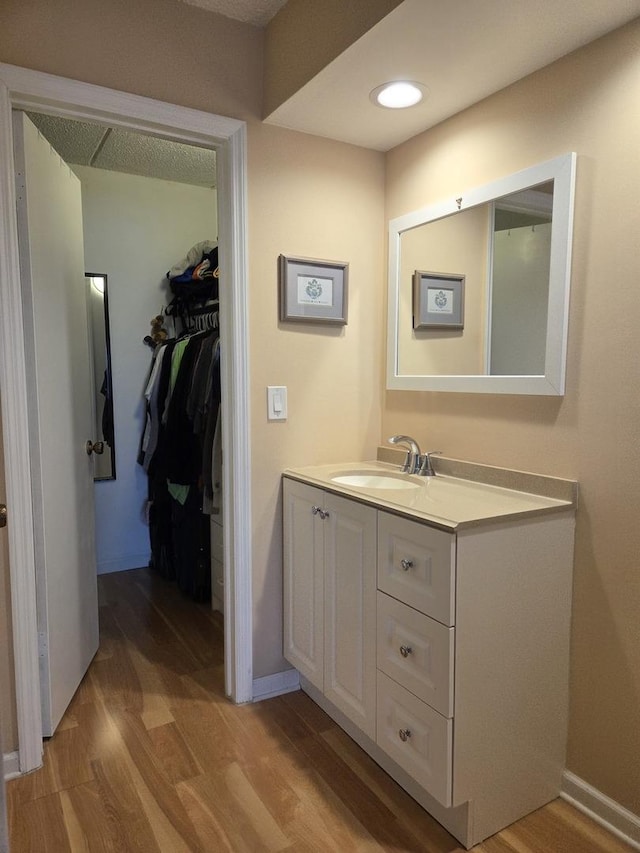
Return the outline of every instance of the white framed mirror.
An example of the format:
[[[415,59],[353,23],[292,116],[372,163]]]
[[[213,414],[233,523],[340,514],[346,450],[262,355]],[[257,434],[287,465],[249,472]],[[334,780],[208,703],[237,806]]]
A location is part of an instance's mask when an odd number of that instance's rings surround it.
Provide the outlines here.
[[[423,390],[558,396],[564,394],[576,158],[572,152],[389,221],[389,279],[387,361],[387,388],[391,390]],[[464,285],[463,315],[453,324],[447,320],[447,312],[460,310],[453,285],[462,278]],[[430,324],[426,327],[416,315],[416,305],[429,305]]]

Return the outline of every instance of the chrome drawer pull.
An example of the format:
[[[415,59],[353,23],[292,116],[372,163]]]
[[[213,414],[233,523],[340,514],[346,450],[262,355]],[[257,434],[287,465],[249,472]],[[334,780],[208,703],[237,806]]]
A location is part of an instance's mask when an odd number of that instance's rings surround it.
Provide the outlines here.
[[[411,731],[407,729],[400,729],[398,733],[401,740],[401,741],[406,742],[411,736]]]
[[[401,645],[399,650],[400,650],[401,655],[405,658],[407,658],[412,652],[412,648],[408,646],[404,645]]]
[[[401,559],[401,566],[404,571],[408,571],[409,569],[413,567],[413,560],[404,558],[406,559]]]

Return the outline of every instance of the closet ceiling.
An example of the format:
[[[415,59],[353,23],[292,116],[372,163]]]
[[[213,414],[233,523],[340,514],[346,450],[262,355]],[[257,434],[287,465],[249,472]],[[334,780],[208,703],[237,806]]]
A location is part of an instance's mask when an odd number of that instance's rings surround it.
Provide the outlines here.
[[[29,117],[56,151],[68,164],[89,166],[114,171],[211,188],[216,186],[215,151],[174,142],[122,129],[64,119],[43,114],[29,113]]]

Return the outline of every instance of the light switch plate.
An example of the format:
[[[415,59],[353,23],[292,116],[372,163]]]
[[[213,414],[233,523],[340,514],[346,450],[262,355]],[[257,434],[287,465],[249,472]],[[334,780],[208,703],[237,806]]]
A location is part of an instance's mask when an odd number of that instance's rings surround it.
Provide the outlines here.
[[[268,420],[287,420],[287,386],[267,386],[267,408]]]

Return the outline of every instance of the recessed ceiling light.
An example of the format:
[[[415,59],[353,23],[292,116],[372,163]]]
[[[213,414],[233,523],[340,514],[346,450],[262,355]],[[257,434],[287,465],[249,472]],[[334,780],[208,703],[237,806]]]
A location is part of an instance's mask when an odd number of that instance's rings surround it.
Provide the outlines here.
[[[418,83],[410,81],[395,81],[376,87],[370,94],[370,98],[374,104],[385,108],[398,109],[408,108],[417,104],[423,99],[425,92],[425,87]]]

